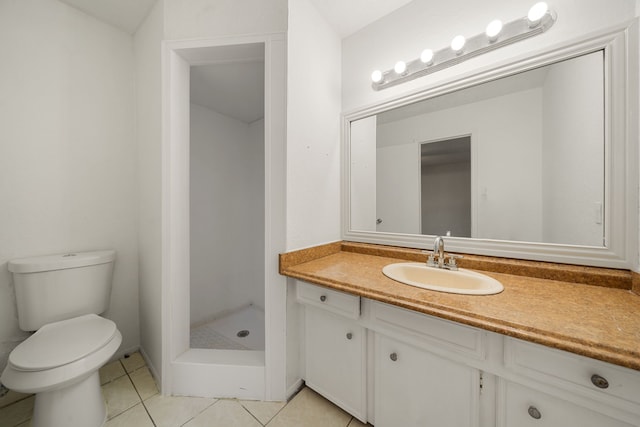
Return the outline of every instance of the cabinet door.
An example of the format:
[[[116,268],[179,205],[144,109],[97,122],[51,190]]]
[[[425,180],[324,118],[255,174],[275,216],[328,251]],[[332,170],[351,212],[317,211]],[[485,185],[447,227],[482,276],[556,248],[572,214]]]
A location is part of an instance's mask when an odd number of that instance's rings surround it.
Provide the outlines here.
[[[479,397],[480,393],[479,370],[450,361],[441,357],[394,340],[383,335],[376,334],[375,369],[374,390],[375,398],[375,427],[393,427],[397,426],[410,427],[454,427],[477,426],[479,422]]]
[[[498,427],[625,427],[632,427],[638,425],[624,422],[556,397],[529,388],[519,384],[504,381],[501,385],[501,396],[499,400],[501,408],[498,412]]]
[[[356,321],[319,309],[311,307],[306,307],[306,324],[305,328],[306,352],[306,384],[313,389],[351,414],[364,421],[366,420],[366,379],[365,353],[366,345],[366,329],[362,328]]]

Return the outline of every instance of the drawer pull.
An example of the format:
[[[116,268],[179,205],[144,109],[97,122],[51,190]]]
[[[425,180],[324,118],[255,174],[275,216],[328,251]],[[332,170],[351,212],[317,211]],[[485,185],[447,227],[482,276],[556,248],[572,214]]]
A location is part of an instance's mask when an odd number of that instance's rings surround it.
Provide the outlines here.
[[[541,418],[541,414],[539,410],[535,407],[534,406],[530,406],[528,409],[528,413],[531,417],[535,419],[539,419]]]
[[[346,338],[349,340],[351,340],[353,336],[354,335],[350,332],[346,334]]]
[[[326,295],[322,295],[321,297],[320,295],[320,300],[321,302],[325,302],[327,298]]]
[[[607,389],[609,386],[609,384],[605,377],[595,374],[591,376],[591,382],[597,387],[601,389]]]
[[[396,354],[395,352],[390,354],[390,359],[395,362],[398,358],[397,353]]]

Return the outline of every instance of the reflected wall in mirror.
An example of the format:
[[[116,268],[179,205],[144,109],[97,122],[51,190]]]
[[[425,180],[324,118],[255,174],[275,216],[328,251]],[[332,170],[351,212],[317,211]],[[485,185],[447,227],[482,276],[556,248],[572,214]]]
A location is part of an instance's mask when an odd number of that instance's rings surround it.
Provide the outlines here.
[[[353,121],[350,125],[350,229],[356,231],[438,235],[498,240],[603,247],[605,239],[605,156],[607,151],[605,133],[605,101],[604,50],[594,52],[521,73],[421,101]]]

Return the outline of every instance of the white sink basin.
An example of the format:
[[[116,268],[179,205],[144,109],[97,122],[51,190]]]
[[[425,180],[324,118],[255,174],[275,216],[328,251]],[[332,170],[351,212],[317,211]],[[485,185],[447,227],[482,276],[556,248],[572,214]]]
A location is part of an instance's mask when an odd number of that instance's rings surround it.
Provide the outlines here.
[[[452,271],[444,269],[429,267],[422,263],[397,263],[385,266],[382,271],[384,275],[392,279],[405,284],[426,289],[443,292],[473,295],[487,295],[500,293],[504,290],[503,286],[499,281],[480,273],[464,269],[460,269],[456,271]]]

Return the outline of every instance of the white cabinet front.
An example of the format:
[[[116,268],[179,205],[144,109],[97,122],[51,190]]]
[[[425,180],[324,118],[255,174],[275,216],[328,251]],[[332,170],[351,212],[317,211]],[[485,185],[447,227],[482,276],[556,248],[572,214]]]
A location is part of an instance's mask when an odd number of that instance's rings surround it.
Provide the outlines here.
[[[307,385],[351,414],[362,420],[366,420],[366,364],[365,360],[366,340],[366,330],[355,321],[327,311],[306,306],[306,381]]]
[[[479,425],[479,418],[480,374],[478,370],[446,359],[380,334],[376,334],[375,345],[374,402],[376,427],[414,426],[427,427],[470,427]]]
[[[515,383],[503,381],[501,385],[502,389],[500,394],[497,427],[634,427],[639,424],[631,424],[605,415],[590,409]]]

